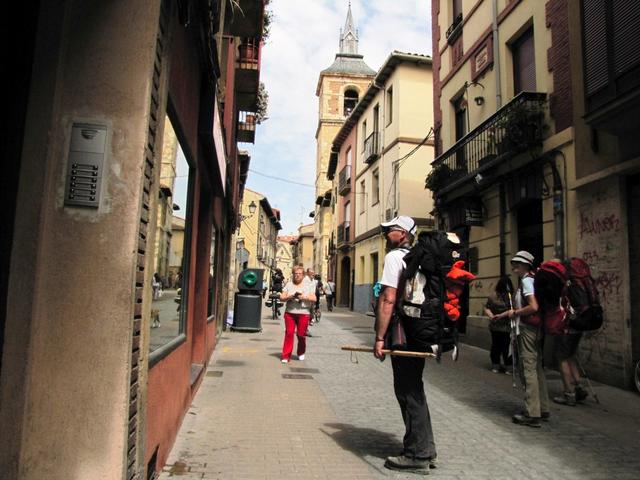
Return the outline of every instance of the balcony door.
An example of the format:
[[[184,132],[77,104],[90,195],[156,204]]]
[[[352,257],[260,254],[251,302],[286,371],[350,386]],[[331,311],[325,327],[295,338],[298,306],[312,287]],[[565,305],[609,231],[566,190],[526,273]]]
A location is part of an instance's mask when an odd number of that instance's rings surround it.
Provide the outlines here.
[[[520,36],[512,45],[511,50],[512,50],[514,74],[514,96],[523,91],[536,91],[536,73],[533,28],[530,28]]]
[[[468,128],[467,121],[467,104],[464,95],[462,95],[453,101],[454,113],[455,140],[456,142],[463,138],[467,133]],[[464,148],[460,148],[456,153],[456,162],[455,169],[466,169],[466,157]]]

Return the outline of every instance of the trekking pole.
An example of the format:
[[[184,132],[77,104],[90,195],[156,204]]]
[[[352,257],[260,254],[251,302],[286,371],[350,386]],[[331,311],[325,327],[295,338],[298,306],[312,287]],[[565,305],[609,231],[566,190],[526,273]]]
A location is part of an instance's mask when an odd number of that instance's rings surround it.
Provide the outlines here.
[[[395,350],[383,349],[382,353],[386,355],[397,356],[409,357],[424,358],[434,358],[437,356],[433,353],[429,352],[420,352],[399,350]],[[373,348],[368,346],[362,345],[346,345],[341,347],[341,350],[347,351],[364,352],[373,353]]]
[[[588,388],[590,392],[597,404],[601,404],[598,397],[593,387],[589,377],[586,372],[582,365],[582,364],[577,357],[575,354],[574,358],[577,365],[583,378],[586,379]]]
[[[510,319],[510,341],[511,345],[512,367],[512,388],[517,388],[516,379],[516,371],[517,367],[516,365],[517,343],[517,338],[515,330],[515,319]],[[513,310],[513,306],[512,301],[511,292],[507,291],[509,302],[510,310]]]

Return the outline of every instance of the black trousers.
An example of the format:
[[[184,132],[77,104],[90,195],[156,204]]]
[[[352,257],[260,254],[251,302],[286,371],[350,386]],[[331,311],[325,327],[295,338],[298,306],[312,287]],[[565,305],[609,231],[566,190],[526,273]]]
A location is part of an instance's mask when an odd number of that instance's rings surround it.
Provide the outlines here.
[[[327,294],[326,296],[326,300],[327,306],[328,311],[332,311],[333,307],[333,303],[334,297],[335,296]]]
[[[509,355],[510,332],[491,331],[492,344],[491,345],[490,356],[492,365],[500,365],[502,360],[502,365],[509,366],[511,362]]]
[[[405,434],[403,440],[403,453],[406,457],[425,459],[435,458],[437,454],[433,434],[429,411],[422,378],[425,362],[424,358],[401,357],[391,356],[394,378],[394,391],[401,410],[405,426]]]

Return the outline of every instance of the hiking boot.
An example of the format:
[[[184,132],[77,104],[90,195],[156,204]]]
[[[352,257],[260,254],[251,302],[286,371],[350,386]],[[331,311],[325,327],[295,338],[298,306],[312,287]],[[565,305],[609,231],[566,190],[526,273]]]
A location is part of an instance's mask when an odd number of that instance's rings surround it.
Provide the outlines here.
[[[539,417],[531,417],[525,414],[516,414],[512,416],[512,422],[521,425],[523,425],[535,428],[541,428],[541,422]]]
[[[430,461],[425,459],[416,459],[402,455],[394,456],[387,457],[384,465],[387,469],[420,472],[426,474],[428,474],[430,466]]]
[[[584,389],[580,386],[576,386],[575,391],[575,398],[577,402],[581,402],[585,400],[588,397],[589,393]]]
[[[576,393],[564,392],[562,396],[557,396],[552,399],[555,403],[568,406],[576,406]]]

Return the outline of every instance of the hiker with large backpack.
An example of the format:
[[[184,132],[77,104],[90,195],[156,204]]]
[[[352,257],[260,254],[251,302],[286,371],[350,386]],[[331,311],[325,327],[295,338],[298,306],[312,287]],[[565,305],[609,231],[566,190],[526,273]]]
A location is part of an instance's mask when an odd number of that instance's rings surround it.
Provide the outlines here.
[[[519,276],[519,285],[514,298],[514,308],[509,310],[497,317],[516,318],[516,326],[518,337],[518,350],[525,387],[525,412],[513,414],[512,420],[516,424],[539,428],[541,427],[541,420],[547,420],[550,415],[547,385],[542,363],[542,341],[544,333],[538,311],[539,307],[534,290],[534,258],[532,254],[526,251],[518,251],[511,260],[512,272]]]
[[[426,397],[422,377],[426,358],[391,356],[394,379],[394,389],[405,423],[406,431],[403,441],[403,451],[400,455],[387,457],[385,467],[398,470],[427,471],[437,455]],[[386,240],[388,253],[385,257],[381,282],[383,289],[378,299],[374,353],[376,358],[383,360],[385,356],[382,352],[395,309],[400,278],[405,267],[404,258],[413,242],[417,228],[413,219],[407,216],[400,216],[381,224]],[[411,332],[407,332],[407,344],[413,346],[413,337]]]
[[[385,467],[393,469],[419,471],[434,467],[436,452],[422,377],[425,361],[424,356],[394,356],[393,350],[406,350],[410,353],[422,352],[432,354],[439,361],[442,353],[451,351],[453,359],[457,359],[457,323],[463,314],[460,299],[474,275],[464,269],[464,262],[461,258],[461,243],[456,234],[439,231],[426,231],[419,234],[418,241],[410,248],[417,230],[411,217],[401,216],[381,225],[387,241],[387,253],[380,283],[383,289],[379,297],[376,312],[376,337],[374,351],[375,357],[384,360],[383,347],[392,350],[392,364],[394,375],[394,390],[401,408],[406,430],[403,442],[404,447],[402,455],[386,458]]]
[[[535,279],[536,291],[540,303],[542,320],[547,333],[555,336],[554,352],[558,361],[564,389],[562,395],[552,398],[554,402],[562,405],[573,406],[587,398],[588,392],[581,384],[582,378],[576,356],[582,333],[586,331],[594,331],[600,328],[603,322],[603,314],[596,285],[588,265],[582,258],[572,258],[565,262],[549,261],[542,263]]]

